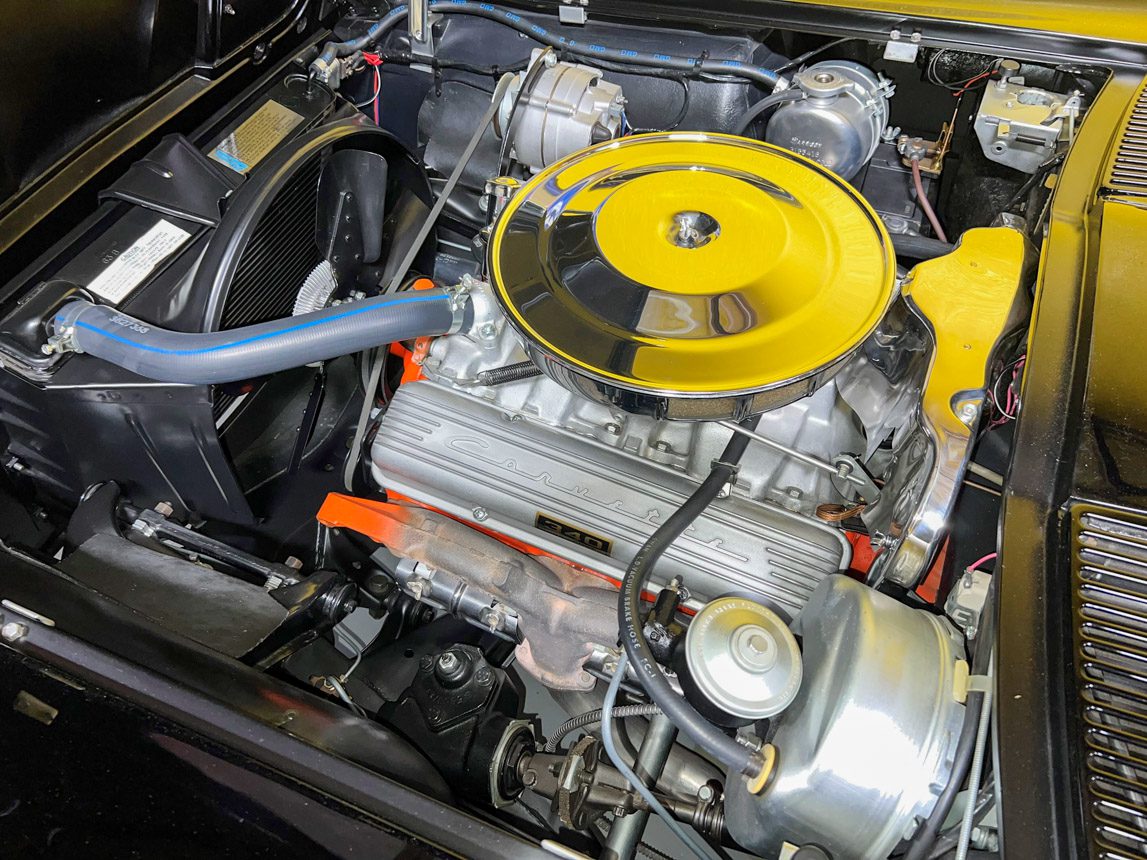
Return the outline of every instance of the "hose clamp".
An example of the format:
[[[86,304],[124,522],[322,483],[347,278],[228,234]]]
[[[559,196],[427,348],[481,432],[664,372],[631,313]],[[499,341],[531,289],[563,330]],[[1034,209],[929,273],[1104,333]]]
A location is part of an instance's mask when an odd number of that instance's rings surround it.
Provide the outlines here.
[[[42,344],[40,348],[42,353],[47,356],[72,352],[83,352],[76,344],[74,338],[74,326],[68,325],[48,337],[46,343]]]
[[[453,287],[445,287],[444,289],[448,297],[453,318],[450,328],[446,334],[451,335],[457,333],[466,326],[470,313],[471,297],[470,292],[475,281],[467,274],[462,279],[460,283]]]

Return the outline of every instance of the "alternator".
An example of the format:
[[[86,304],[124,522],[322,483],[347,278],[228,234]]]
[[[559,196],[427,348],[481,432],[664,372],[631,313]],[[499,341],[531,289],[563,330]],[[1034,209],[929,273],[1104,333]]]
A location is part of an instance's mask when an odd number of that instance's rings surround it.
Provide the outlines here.
[[[553,53],[535,50],[532,56],[530,66],[509,89],[495,121],[495,129],[500,137],[511,136],[514,157],[519,163],[538,170],[588,146],[615,138],[621,134],[625,101],[620,85],[603,80],[601,71],[588,66],[558,61]]]

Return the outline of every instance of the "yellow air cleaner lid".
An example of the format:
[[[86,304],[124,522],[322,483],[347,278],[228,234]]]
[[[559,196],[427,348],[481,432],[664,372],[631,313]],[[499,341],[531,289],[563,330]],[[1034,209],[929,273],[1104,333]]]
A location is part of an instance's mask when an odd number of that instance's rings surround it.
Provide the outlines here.
[[[824,373],[857,348],[882,318],[894,294],[895,258],[887,235],[877,215],[852,187],[826,169],[792,152],[744,138],[700,133],[667,133],[630,137],[582,150],[538,174],[510,200],[495,226],[490,245],[490,273],[494,288],[511,322],[542,359],[615,390],[688,399],[747,394],[781,388]]]

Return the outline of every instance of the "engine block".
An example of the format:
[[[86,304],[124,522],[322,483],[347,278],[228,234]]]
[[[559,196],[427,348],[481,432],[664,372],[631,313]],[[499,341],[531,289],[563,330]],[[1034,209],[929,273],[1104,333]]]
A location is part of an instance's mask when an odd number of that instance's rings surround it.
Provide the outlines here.
[[[550,425],[431,381],[403,384],[384,416],[372,449],[373,477],[388,491],[619,581],[639,547],[689,496],[697,484],[687,473],[628,450]],[[721,502],[709,508],[666,553],[656,572],[661,583],[677,575],[700,602],[726,594],[754,596],[792,619],[824,577],[849,565],[850,546],[839,530],[777,505],[752,499],[740,487]]]

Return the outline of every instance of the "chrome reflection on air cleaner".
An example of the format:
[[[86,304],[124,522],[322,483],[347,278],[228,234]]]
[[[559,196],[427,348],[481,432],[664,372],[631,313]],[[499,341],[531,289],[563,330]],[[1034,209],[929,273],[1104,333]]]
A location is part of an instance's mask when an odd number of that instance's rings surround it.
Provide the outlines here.
[[[878,325],[894,297],[895,255],[880,219],[854,189],[820,165],[773,145],[720,134],[662,133],[621,139],[584,150],[543,170],[511,199],[493,228],[489,250],[489,277],[498,300],[532,360],[549,376],[576,393],[631,413],[690,420],[736,419],[791,403],[826,383]]]

